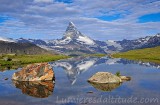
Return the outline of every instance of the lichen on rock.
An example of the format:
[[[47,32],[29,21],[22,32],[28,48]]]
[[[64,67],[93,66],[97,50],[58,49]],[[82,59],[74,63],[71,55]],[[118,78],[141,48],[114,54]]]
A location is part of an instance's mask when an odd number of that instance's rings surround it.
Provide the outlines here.
[[[47,63],[36,63],[34,64],[30,64],[23,68],[21,68],[23,69],[19,71],[14,73],[12,77],[13,80],[22,81],[51,81],[51,80],[53,81],[55,79],[54,72],[51,66]]]

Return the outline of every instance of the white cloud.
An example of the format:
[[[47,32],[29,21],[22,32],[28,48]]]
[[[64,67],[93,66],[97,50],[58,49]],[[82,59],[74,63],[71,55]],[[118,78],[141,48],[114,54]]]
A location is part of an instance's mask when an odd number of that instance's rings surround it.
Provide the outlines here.
[[[39,3],[52,3],[54,1],[52,0],[34,0],[34,2]]]
[[[156,22],[138,23],[138,18],[146,14],[156,13],[160,12],[160,1],[154,0],[100,0],[102,1],[96,0],[75,0],[71,3],[57,2],[50,0],[12,0],[13,2],[9,0],[0,0],[0,14],[8,16],[14,19],[0,23],[0,31],[1,35],[11,37],[19,37],[42,38],[58,38],[62,37],[65,30],[67,26],[69,21],[73,21],[79,30],[83,33],[93,38],[101,40],[106,40],[110,39],[115,40],[120,40],[124,38],[128,38],[131,39],[151,34],[155,34],[160,31],[160,22]],[[119,14],[121,18],[111,21],[107,21],[101,20],[95,17],[104,16],[111,16]]]

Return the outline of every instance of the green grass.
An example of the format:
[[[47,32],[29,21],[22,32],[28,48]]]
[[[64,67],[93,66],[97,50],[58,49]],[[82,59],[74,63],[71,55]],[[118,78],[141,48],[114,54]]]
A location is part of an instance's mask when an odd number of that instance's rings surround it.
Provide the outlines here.
[[[69,58],[69,56],[61,55],[51,55],[47,54],[49,55],[1,55],[0,58],[0,66],[6,66],[21,65],[25,64],[38,63],[44,62],[55,61],[57,60]],[[3,59],[5,58],[9,58],[13,60],[10,61],[7,61]]]
[[[96,57],[103,57],[108,55],[105,54],[86,54],[82,56],[89,57],[87,56]]]
[[[131,60],[136,60],[146,62],[151,62],[160,64],[160,46],[156,47],[150,48],[141,49],[135,50],[133,50],[125,52],[120,53],[112,54],[112,57],[117,58],[123,58]]]
[[[117,71],[115,75],[119,77],[121,76],[121,75],[120,71]]]

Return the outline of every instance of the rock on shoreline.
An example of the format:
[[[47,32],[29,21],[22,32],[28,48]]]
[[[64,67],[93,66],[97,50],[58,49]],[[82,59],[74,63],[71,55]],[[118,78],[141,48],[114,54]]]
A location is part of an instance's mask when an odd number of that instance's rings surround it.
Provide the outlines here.
[[[53,81],[55,78],[53,70],[51,66],[47,63],[37,63],[33,64],[30,64],[23,68],[21,69],[23,70],[14,73],[12,77],[12,80],[21,81]]]

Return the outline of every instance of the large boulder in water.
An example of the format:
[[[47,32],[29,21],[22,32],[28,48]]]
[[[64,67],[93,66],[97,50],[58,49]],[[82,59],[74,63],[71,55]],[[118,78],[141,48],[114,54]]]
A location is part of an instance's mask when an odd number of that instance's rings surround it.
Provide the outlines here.
[[[54,73],[51,66],[47,63],[35,63],[37,64],[32,64],[25,66],[27,67],[22,68],[22,70],[17,72],[13,74],[12,78],[13,80],[22,81],[49,81],[47,80],[51,81],[54,80],[55,76],[54,78]]]
[[[89,82],[98,83],[121,83],[122,82],[121,78],[120,78],[117,76],[111,73],[107,72],[97,72],[97,73],[92,76],[92,77],[88,79]]]

